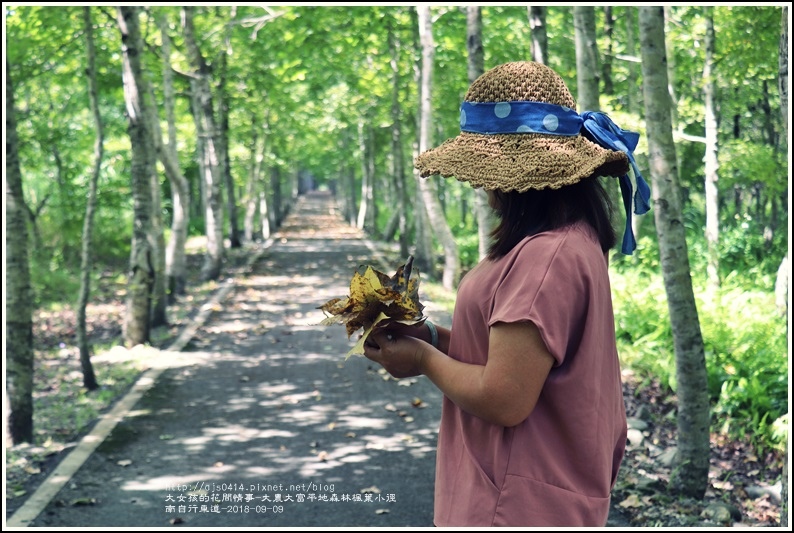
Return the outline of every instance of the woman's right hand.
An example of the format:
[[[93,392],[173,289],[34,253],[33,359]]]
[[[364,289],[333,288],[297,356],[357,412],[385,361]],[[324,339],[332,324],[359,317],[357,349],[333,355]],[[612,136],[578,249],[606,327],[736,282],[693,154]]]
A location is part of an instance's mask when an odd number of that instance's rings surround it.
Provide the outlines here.
[[[380,365],[395,378],[413,377],[422,374],[421,367],[424,350],[428,346],[409,333],[416,330],[416,326],[407,326],[413,329],[407,334],[399,333],[397,329],[389,327],[379,328],[371,333],[364,344],[364,356]]]

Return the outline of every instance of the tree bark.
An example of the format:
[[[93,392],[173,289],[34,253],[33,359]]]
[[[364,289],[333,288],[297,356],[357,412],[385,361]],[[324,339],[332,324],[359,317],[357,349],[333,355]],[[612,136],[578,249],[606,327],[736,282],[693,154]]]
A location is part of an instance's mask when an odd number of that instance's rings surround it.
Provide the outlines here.
[[[442,286],[450,291],[455,288],[459,280],[460,265],[457,245],[444,216],[438,197],[436,183],[430,178],[418,178],[423,204],[434,233],[440,242],[445,252],[445,260],[442,278]],[[434,46],[429,6],[417,6],[422,58],[420,96],[420,108],[419,149],[420,153],[430,147],[430,130],[432,122],[431,92],[432,88],[432,73],[434,57]]]
[[[612,6],[604,6],[604,15],[605,19],[604,28],[604,33],[606,44],[606,49],[603,55],[602,67],[603,83],[603,93],[610,96],[614,94],[614,90],[612,78],[613,41],[614,23],[615,22],[612,10]]]
[[[396,216],[395,229],[399,234],[400,257],[407,258],[409,254],[409,246],[407,230],[407,219],[408,201],[404,159],[402,131],[401,108],[399,95],[401,84],[399,65],[399,60],[401,45],[393,27],[393,18],[389,18],[388,35],[390,54],[390,64],[392,72],[392,91],[391,114],[392,121],[391,134],[392,168],[392,174],[396,190],[397,204],[394,216]]]
[[[642,54],[643,93],[645,104],[650,170],[652,175],[654,212],[660,252],[660,260],[667,297],[672,330],[676,366],[678,409],[677,419],[678,441],[676,460],[670,480],[670,487],[673,492],[700,499],[704,496],[708,483],[709,461],[709,411],[707,377],[703,342],[691,279],[684,223],[681,209],[675,151],[672,130],[666,63],[663,7],[643,7],[639,7],[641,49]]]
[[[718,180],[718,128],[716,112],[716,88],[714,68],[714,59],[715,41],[713,17],[713,7],[704,6],[706,22],[705,49],[705,62],[703,71],[704,91],[705,133],[706,140],[705,151],[705,181],[706,237],[708,254],[707,269],[708,282],[713,288],[718,288],[720,284],[719,269],[719,196],[717,184]]]
[[[532,60],[538,63],[546,64],[548,56],[548,43],[546,27],[546,18],[547,6],[542,6],[532,5],[528,7],[528,13],[531,35],[531,52]]]
[[[640,106],[640,100],[635,98],[635,89],[637,86],[637,68],[634,61],[629,61],[627,67],[627,78],[628,90],[626,93],[626,107],[629,113],[638,113]],[[637,56],[635,33],[635,24],[636,7],[632,6],[625,6],[625,13],[626,35],[626,54],[632,58]],[[642,217],[634,217],[635,221]]]
[[[468,79],[470,84],[484,73],[484,53],[482,41],[482,23],[480,6],[467,6],[467,13],[468,74]],[[493,212],[488,205],[487,194],[482,188],[476,188],[474,192],[474,201],[478,232],[478,256],[481,261],[487,256],[490,240],[490,233],[494,226],[494,219]],[[545,7],[528,7],[531,27],[533,20],[533,8],[536,17],[545,17]],[[533,56],[536,45],[540,49],[540,44],[535,45],[535,30],[533,26]],[[545,40],[545,27],[543,27],[543,37]]]
[[[171,186],[172,206],[171,232],[166,250],[166,272],[169,297],[172,301],[179,295],[185,295],[187,274],[185,246],[187,238],[190,214],[190,185],[181,170],[177,150],[175,102],[171,61],[171,44],[166,17],[161,14],[157,19],[162,41],[164,108],[166,113],[168,144],[164,147],[159,127],[159,119],[155,124],[155,140],[158,144],[158,152]]]
[[[94,147],[94,164],[89,181],[87,204],[83,227],[81,258],[81,283],[76,312],[77,316],[77,325],[76,334],[83,380],[83,385],[88,391],[97,389],[98,385],[91,360],[91,352],[86,329],[86,310],[90,293],[92,254],[92,241],[94,222],[94,216],[97,199],[97,184],[101,168],[104,150],[103,124],[99,110],[96,71],[96,56],[90,7],[84,6],[83,10],[84,28],[87,56],[87,69],[89,102],[94,121],[96,132]]]
[[[201,147],[198,154],[202,160],[202,169],[205,222],[205,232],[207,239],[207,248],[201,274],[202,281],[218,279],[221,272],[224,253],[223,228],[223,212],[220,186],[222,177],[217,125],[214,113],[212,96],[209,79],[210,75],[209,68],[196,41],[193,20],[194,6],[184,6],[182,10],[185,42],[194,78],[191,82],[191,89],[195,99],[194,118]]]
[[[357,227],[368,232],[375,233],[374,220],[374,182],[375,178],[371,163],[371,128],[364,122],[369,122],[369,118],[366,119],[362,118],[358,125],[359,150],[361,157],[360,161],[361,165],[362,178],[361,187],[361,200],[359,208],[357,223]]]
[[[153,159],[149,165],[151,169],[150,181],[151,193],[151,232],[150,236],[154,270],[154,283],[152,289],[151,327],[155,328],[167,325],[167,303],[168,299],[167,292],[166,265],[166,246],[163,228],[161,192],[161,186],[160,179],[156,164],[157,158],[157,145],[153,144],[154,150],[148,155]],[[151,126],[150,131],[159,130],[159,121],[155,119],[150,121]],[[151,105],[151,114],[157,113]]]
[[[664,8],[665,45],[667,61],[668,89],[669,96],[672,103],[671,108],[671,118],[674,131],[678,126],[678,118],[677,107],[678,99],[675,87],[676,58],[675,53],[675,47],[674,43],[669,36],[669,30],[670,24],[673,19],[673,7],[667,4]],[[680,161],[677,163],[680,165]]]
[[[261,183],[262,169],[264,158],[264,135],[260,136],[261,120],[258,116],[253,115],[251,121],[250,166],[246,183],[245,202],[246,208],[244,222],[244,240],[249,243],[254,242],[256,230],[255,221],[259,203],[264,199],[265,214],[267,211],[267,203]],[[269,222],[260,217],[260,224],[268,226],[262,228],[262,235],[265,240],[270,237]]]
[[[6,70],[6,174],[5,178],[6,210],[5,298],[6,302],[5,313],[6,326],[5,339],[6,361],[6,390],[8,397],[8,407],[4,409],[8,434],[13,444],[33,441],[33,393],[34,359],[32,323],[33,306],[28,251],[25,203],[23,193],[13,85],[8,61],[4,66]]]
[[[237,205],[234,182],[231,171],[229,152],[229,112],[228,99],[226,93],[227,61],[227,53],[221,52],[221,59],[220,73],[217,91],[220,130],[219,131],[220,155],[221,166],[226,192],[226,202],[229,225],[230,248],[239,248],[241,243],[237,212]]]
[[[591,6],[574,6],[574,22],[577,80],[577,95],[576,99],[579,112],[588,111],[600,111],[599,94],[599,72],[595,22],[595,8]]]
[[[281,223],[283,209],[281,181],[281,173],[279,165],[273,165],[270,170],[271,200],[270,210],[271,230],[279,227]]]
[[[150,241],[151,229],[151,190],[150,181],[152,173],[152,137],[145,109],[145,89],[141,82],[143,76],[141,64],[143,44],[139,28],[139,6],[119,6],[118,11],[118,22],[122,37],[123,65],[123,83],[128,119],[128,131],[131,143],[131,181],[134,220],[123,335],[125,345],[130,348],[136,345],[148,343],[150,339],[151,293],[154,281],[153,253]]]

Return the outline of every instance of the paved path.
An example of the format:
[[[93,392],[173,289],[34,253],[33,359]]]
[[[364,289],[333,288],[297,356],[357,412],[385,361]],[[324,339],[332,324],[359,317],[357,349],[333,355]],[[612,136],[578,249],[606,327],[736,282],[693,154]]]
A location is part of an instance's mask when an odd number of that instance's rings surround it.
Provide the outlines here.
[[[355,339],[348,340],[343,326],[317,326],[323,315],[316,307],[333,297],[347,296],[349,281],[358,264],[370,264],[390,274],[402,258],[387,258],[359,233],[342,222],[330,196],[317,193],[301,197],[283,227],[270,244],[234,282],[220,292],[221,300],[205,312],[206,324],[188,333],[174,350],[158,354],[159,364],[102,423],[107,429],[88,436],[9,522],[8,526],[134,528],[171,527],[370,527],[374,528],[431,527],[437,427],[440,416],[441,395],[425,377],[395,381],[360,355],[344,360]],[[426,315],[448,327],[451,318],[427,301]]]
[[[365,357],[344,358],[355,339],[348,340],[343,326],[317,326],[323,315],[316,307],[331,298],[347,295],[349,281],[358,264],[371,264],[387,273],[395,267],[357,232],[343,223],[328,195],[302,196],[283,228],[245,276],[241,276],[182,353],[162,352],[162,358],[175,360],[159,376],[56,495],[28,525],[46,527],[161,527],[176,523],[188,527],[362,526],[369,527],[432,526],[432,496],[436,435],[441,396],[426,378],[397,381],[381,374]],[[427,311],[438,323],[448,324],[448,316]]]

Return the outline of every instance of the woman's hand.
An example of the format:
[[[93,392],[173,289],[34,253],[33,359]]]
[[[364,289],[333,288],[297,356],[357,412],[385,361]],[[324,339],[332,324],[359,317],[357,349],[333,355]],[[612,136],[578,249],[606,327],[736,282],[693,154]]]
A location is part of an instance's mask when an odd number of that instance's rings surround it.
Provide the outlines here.
[[[429,347],[426,343],[410,335],[412,333],[417,333],[418,327],[401,325],[397,328],[390,326],[372,331],[364,343],[364,356],[381,365],[391,375],[396,378],[412,377],[422,374],[421,366],[425,348]]]

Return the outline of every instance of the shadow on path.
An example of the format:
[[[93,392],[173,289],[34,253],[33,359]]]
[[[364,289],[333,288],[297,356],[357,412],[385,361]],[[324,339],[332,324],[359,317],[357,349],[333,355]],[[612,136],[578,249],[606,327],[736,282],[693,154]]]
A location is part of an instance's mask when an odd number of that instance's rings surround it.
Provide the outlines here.
[[[442,396],[424,377],[397,381],[381,373],[364,357],[344,357],[356,339],[347,339],[343,326],[318,326],[324,315],[316,308],[330,298],[347,295],[349,281],[358,264],[373,264],[387,272],[398,266],[379,263],[376,249],[334,212],[332,197],[318,193],[301,197],[272,244],[252,266],[181,353],[182,364],[165,371],[30,525],[44,527],[154,527],[178,524],[189,527],[289,527],[310,526],[431,527],[436,434]],[[432,315],[440,324],[448,323],[448,317]]]

